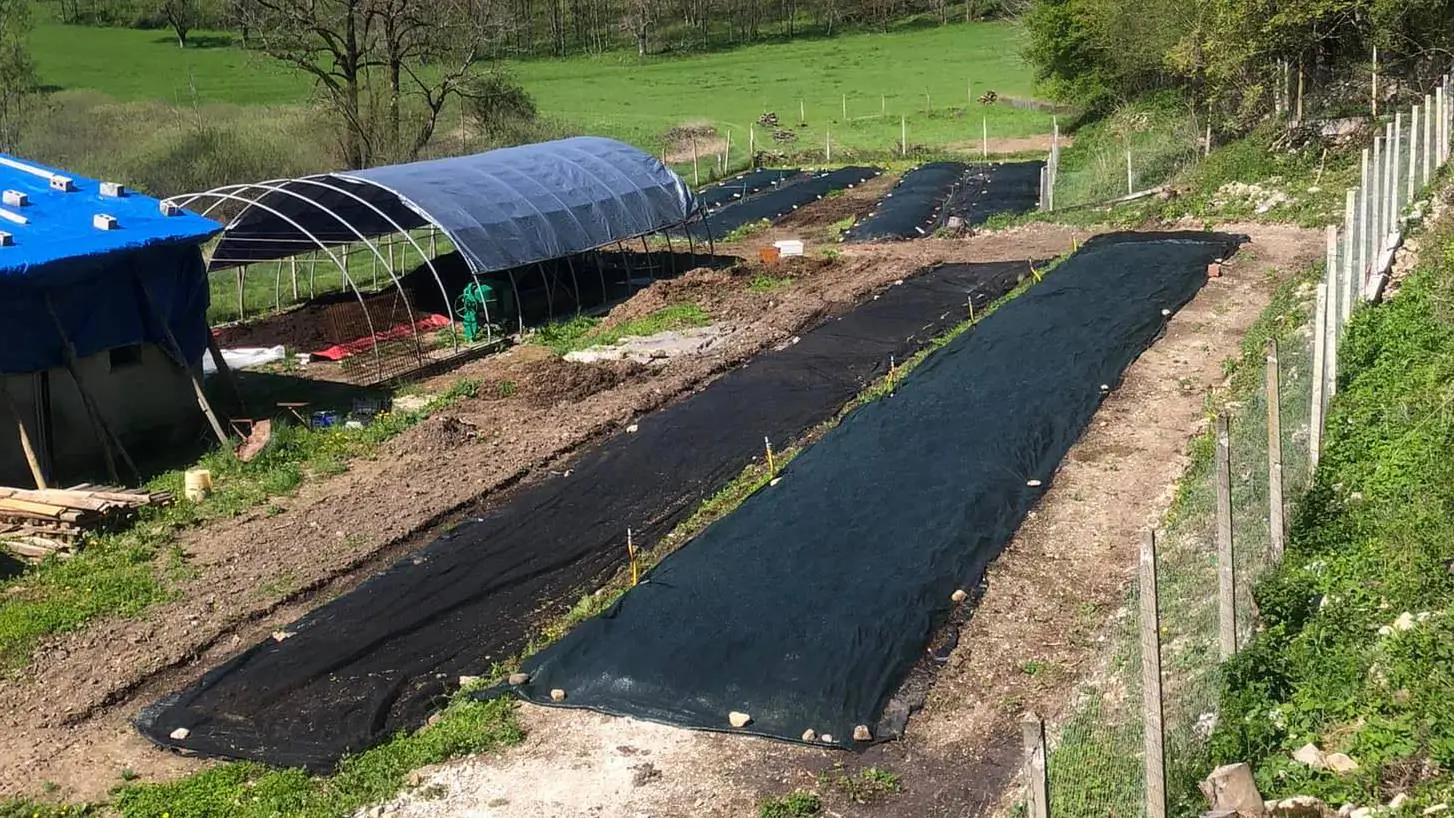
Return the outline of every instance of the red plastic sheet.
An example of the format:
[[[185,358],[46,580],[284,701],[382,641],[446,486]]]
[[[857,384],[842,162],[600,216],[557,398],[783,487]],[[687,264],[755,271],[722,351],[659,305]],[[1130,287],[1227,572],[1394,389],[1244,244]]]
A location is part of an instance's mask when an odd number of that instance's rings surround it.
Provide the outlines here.
[[[451,322],[448,317],[437,314],[432,314],[413,324],[401,324],[371,336],[332,346],[324,350],[312,353],[316,357],[337,361],[371,349],[377,344],[411,337],[417,333],[436,330],[446,326]]]

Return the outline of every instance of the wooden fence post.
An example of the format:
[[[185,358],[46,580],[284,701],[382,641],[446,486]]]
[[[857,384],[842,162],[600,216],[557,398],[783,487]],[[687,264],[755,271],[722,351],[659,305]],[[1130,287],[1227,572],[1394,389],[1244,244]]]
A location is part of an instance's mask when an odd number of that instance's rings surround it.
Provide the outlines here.
[[[1266,363],[1266,395],[1268,438],[1268,464],[1270,552],[1273,563],[1280,562],[1285,546],[1285,510],[1283,492],[1283,473],[1280,412],[1280,363],[1278,346],[1275,338],[1269,341]]]
[[[1324,350],[1326,342],[1325,324],[1326,320],[1326,282],[1320,282],[1317,287],[1315,305],[1313,344],[1313,357],[1311,379],[1311,406],[1309,426],[1309,457],[1310,471],[1315,470],[1319,459],[1322,431],[1322,421],[1324,405]]]
[[[1215,436],[1216,520],[1219,614],[1219,640],[1220,658],[1224,661],[1235,655],[1237,647],[1235,596],[1235,577],[1230,476],[1230,445],[1228,421],[1226,415],[1219,415],[1216,422]]]
[[[1148,531],[1144,536],[1140,551],[1139,577],[1140,589],[1140,626],[1141,636],[1145,765],[1145,818],[1166,818],[1165,777],[1163,735],[1163,710],[1161,680],[1159,618],[1156,566],[1156,540],[1154,531]]]
[[[1022,739],[1025,755],[1026,803],[1026,818],[1049,818],[1049,800],[1047,766],[1047,756],[1044,734],[1044,723],[1035,713],[1029,712],[1022,721]]]
[[[1327,247],[1327,309],[1328,313],[1325,323],[1326,340],[1323,359],[1327,382],[1324,391],[1325,408],[1323,413],[1326,417],[1326,404],[1331,401],[1336,391],[1337,355],[1340,331],[1338,287],[1337,230],[1336,226],[1329,225],[1326,229]]]

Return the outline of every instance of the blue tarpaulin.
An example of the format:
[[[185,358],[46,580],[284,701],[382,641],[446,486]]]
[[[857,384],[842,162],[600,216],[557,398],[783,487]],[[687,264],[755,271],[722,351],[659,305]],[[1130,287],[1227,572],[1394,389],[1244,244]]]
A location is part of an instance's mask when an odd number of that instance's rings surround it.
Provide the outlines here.
[[[170,348],[156,312],[162,313],[188,363],[197,365],[206,346],[208,291],[200,244],[222,228],[217,222],[188,213],[166,216],[156,199],[130,192],[120,197],[102,196],[100,182],[0,154],[0,190],[24,194],[25,204],[0,204],[0,231],[11,235],[8,246],[0,246],[0,357],[0,374],[36,372],[64,363],[62,330],[80,357],[145,341]],[[115,218],[114,229],[100,229],[93,224],[97,214]],[[51,182],[56,177],[69,179],[71,191],[59,190]]]

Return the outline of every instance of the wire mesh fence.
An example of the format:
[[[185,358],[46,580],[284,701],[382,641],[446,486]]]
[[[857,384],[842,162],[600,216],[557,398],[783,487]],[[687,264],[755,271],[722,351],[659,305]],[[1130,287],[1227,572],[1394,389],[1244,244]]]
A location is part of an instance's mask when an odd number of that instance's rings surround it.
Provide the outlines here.
[[[1316,466],[1326,405],[1337,391],[1338,340],[1355,310],[1382,294],[1407,223],[1419,206],[1419,196],[1449,160],[1454,117],[1448,76],[1420,107],[1394,113],[1366,155],[1360,187],[1347,190],[1344,226],[1329,226],[1322,281],[1302,283],[1271,320],[1265,362],[1245,354],[1211,428],[1196,440],[1193,460],[1161,529],[1142,546],[1142,572],[1101,636],[1103,659],[1077,690],[1066,717],[1027,757],[1045,759],[1025,766],[1025,813],[1033,817],[1194,815],[1200,812],[1197,783],[1210,771],[1208,742],[1217,724],[1223,662],[1255,637],[1258,617],[1252,587],[1280,557],[1289,509],[1304,492]]]

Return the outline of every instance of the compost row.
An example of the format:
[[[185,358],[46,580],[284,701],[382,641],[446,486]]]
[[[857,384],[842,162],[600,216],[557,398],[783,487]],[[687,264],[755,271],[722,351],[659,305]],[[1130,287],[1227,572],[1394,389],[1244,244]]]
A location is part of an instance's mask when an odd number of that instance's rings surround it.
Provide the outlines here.
[[[921,166],[906,173],[889,193],[877,203],[872,213],[852,226],[844,235],[844,241],[851,243],[921,238],[945,226],[950,216],[958,216],[969,226],[980,224],[997,214],[1028,212],[1038,206],[1040,162],[1028,162],[972,166],[956,162],[937,162]]]
[[[712,236],[719,239],[740,227],[762,221],[776,222],[799,208],[822,198],[833,192],[860,184],[881,174],[881,168],[850,166],[838,170],[808,174],[780,186],[710,212],[705,218],[705,226]],[[689,227],[696,232],[706,235],[700,222]]]
[[[480,518],[470,520],[346,594],[281,630],[286,638],[266,640],[206,674],[199,682],[145,709],[138,728],[156,743],[201,754],[258,760],[274,765],[327,769],[342,756],[420,726],[456,687],[460,676],[486,672],[492,663],[515,655],[541,620],[564,612],[621,567],[626,556],[626,530],[632,529],[635,544],[648,549],[763,452],[765,436],[779,449],[830,417],[896,360],[902,361],[953,324],[1007,292],[1029,273],[1029,262],[932,267],[840,317],[832,317],[782,349],[761,355],[683,400],[640,419],[635,432],[614,436],[558,472],[514,492]]]
[[[973,589],[1055,475],[1056,469],[1123,371],[1163,330],[1168,315],[1192,299],[1205,279],[1206,263],[1234,252],[1240,237],[1206,233],[1117,235],[1093,239],[1039,283],[930,356],[889,397],[863,406],[787,466],[776,485],[765,488],[664,560],[607,612],[586,622],[527,663],[528,682],[514,689],[525,698],[710,730],[733,730],[839,747],[890,737],[893,723],[880,720],[886,705],[952,607],[956,589]]]

